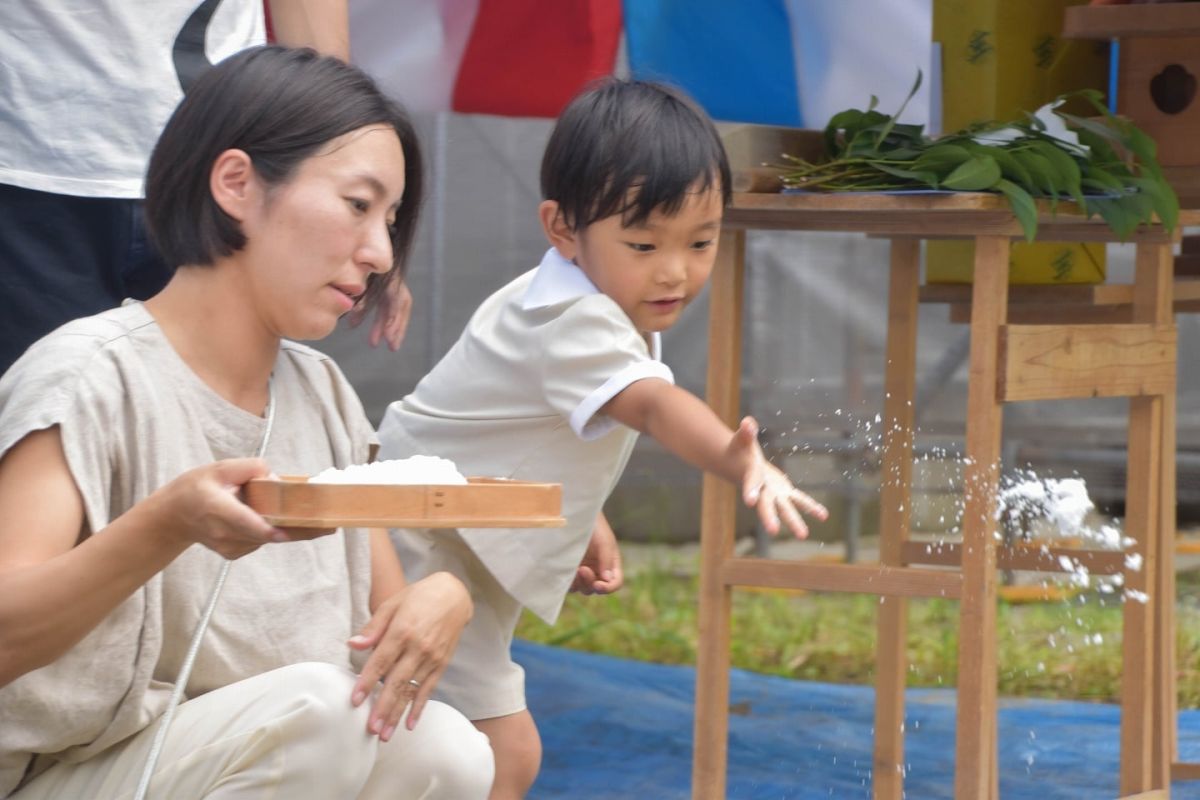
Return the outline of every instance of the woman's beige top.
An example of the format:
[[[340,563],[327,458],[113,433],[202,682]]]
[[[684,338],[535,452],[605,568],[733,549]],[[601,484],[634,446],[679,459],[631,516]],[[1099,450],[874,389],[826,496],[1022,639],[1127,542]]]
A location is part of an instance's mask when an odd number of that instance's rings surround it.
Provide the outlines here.
[[[599,291],[579,268],[551,249],[538,266],[497,291],[478,308],[460,339],[410,395],[390,405],[380,428],[380,458],[402,458],[421,453],[453,459],[462,474],[562,483],[566,528],[511,530],[463,529],[462,536],[508,593],[543,619],[553,623],[585,550],[597,515],[624,468],[638,433],[599,413],[602,406],[633,382],[644,379],[674,380],[670,369],[659,360],[659,335],[646,338],[613,300]]]
[[[267,421],[226,402],[186,367],[142,304],[128,303],[123,307],[67,324],[35,344],[0,381],[0,455],[31,432],[58,426],[70,471],[83,499],[87,529],[100,537],[111,520],[188,469],[221,459],[254,456]],[[147,726],[161,714],[221,564],[220,556],[196,544],[110,614],[97,628],[51,665],[25,675],[0,690],[0,798],[11,792],[27,772],[37,772],[54,761],[80,762]],[[350,531],[307,542],[269,544],[233,564],[186,690],[189,697],[289,663],[316,661],[352,666],[345,640],[369,619],[370,555],[365,532]],[[305,474],[366,461],[373,434],[357,397],[332,360],[305,346],[284,341],[274,369],[275,423],[265,458],[277,474]]]

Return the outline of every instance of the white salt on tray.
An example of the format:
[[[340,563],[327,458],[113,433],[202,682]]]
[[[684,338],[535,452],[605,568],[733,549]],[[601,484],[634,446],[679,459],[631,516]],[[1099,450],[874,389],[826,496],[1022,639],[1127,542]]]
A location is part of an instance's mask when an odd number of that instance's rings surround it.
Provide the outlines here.
[[[417,455],[404,459],[378,461],[368,464],[352,465],[343,469],[329,468],[311,477],[308,483],[339,484],[388,484],[459,485],[469,483],[459,471],[453,461],[440,457]]]

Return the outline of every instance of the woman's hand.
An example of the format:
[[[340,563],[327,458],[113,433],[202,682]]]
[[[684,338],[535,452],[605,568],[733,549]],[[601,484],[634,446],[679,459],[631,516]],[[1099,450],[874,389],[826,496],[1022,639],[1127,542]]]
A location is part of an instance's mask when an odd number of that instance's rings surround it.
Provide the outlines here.
[[[741,422],[729,444],[729,454],[744,464],[742,484],[743,499],[748,507],[757,508],[760,521],[769,534],[778,535],[782,520],[797,538],[807,538],[808,530],[800,512],[822,521],[828,518],[828,511],[807,494],[794,487],[787,475],[766,460],[757,439],[759,428],[753,417],[746,417]]]
[[[356,683],[351,701],[356,706],[364,702],[379,683],[383,681],[369,717],[368,729],[385,741],[390,740],[407,704],[412,703],[405,724],[409,730],[415,728],[424,707],[446,667],[462,632],[473,612],[473,605],[466,587],[450,573],[439,572],[404,587],[382,603],[362,631],[347,642],[355,650],[373,650]]]
[[[165,529],[191,543],[198,543],[231,560],[247,555],[268,542],[279,542],[299,537],[271,525],[259,514],[238,499],[238,494],[244,484],[255,478],[268,477],[270,471],[265,461],[255,458],[225,460],[190,470],[154,492],[146,501],[162,519]],[[309,536],[328,531],[307,531],[298,535]]]

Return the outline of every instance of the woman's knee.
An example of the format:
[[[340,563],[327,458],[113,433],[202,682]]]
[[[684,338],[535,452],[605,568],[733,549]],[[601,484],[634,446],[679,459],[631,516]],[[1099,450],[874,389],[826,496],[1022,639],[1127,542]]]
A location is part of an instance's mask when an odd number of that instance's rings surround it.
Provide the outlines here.
[[[369,704],[353,707],[350,701],[356,677],[346,668],[324,663],[301,663],[276,670],[272,672],[268,700],[279,705],[280,713],[276,721],[279,733],[290,743],[297,757],[289,759],[291,769],[329,771],[331,764],[338,764],[336,770],[349,786],[361,785],[372,769],[375,757],[374,738],[367,731]],[[306,754],[316,756],[309,763]]]
[[[492,750],[488,739],[456,710],[442,703],[432,701],[427,704],[415,729],[399,728],[393,739],[381,747],[375,771],[360,798],[410,796],[430,800],[486,800],[492,784],[495,768]],[[404,786],[411,794],[396,795],[396,786]]]

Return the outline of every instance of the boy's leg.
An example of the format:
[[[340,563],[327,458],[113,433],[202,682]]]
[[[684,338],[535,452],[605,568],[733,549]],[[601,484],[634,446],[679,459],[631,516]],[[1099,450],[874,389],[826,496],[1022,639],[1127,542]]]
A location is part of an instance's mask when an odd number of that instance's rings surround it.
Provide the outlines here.
[[[348,700],[356,677],[348,670],[330,664],[299,664],[268,672],[208,693],[180,705],[150,785],[150,797],[175,800],[283,797],[302,799],[356,798],[368,786],[388,783],[390,798],[459,800],[484,797],[492,775],[486,745],[466,720],[449,708],[429,706],[415,732],[399,728],[393,740],[384,744],[366,732],[369,702],[355,709]],[[91,797],[121,800],[132,798],[158,725],[153,726],[81,764],[56,764],[10,800]],[[406,758],[401,751],[411,748],[414,758]]]
[[[542,752],[541,743],[535,723],[528,710],[506,716],[474,721],[475,726],[488,736],[495,756],[496,774],[489,800],[519,800],[525,796],[539,773]]]

